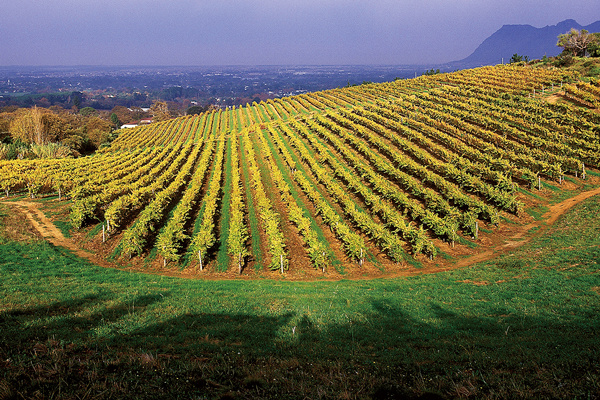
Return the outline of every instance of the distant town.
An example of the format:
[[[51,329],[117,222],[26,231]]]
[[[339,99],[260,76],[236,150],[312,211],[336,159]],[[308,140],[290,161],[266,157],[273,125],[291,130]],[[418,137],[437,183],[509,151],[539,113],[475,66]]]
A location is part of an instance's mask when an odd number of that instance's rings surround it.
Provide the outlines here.
[[[25,107],[36,105],[40,107],[61,106],[68,109],[75,105],[79,108],[91,107],[97,110],[110,110],[117,106],[148,108],[156,100],[170,102],[184,110],[194,105],[203,106],[213,105],[222,108],[250,103],[263,100],[364,83],[389,81],[399,78],[409,78],[424,73],[429,67],[403,66],[239,66],[207,67],[134,67],[74,66],[54,67],[0,67],[0,107],[12,106]]]

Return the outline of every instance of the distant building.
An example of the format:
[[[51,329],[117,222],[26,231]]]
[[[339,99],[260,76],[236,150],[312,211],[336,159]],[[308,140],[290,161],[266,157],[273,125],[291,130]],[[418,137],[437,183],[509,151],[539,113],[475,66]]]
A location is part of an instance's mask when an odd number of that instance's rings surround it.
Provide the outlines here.
[[[150,108],[140,107],[140,108],[143,112],[147,112],[146,113],[150,111]],[[130,108],[127,109],[130,111],[134,111],[134,109]]]
[[[136,127],[140,125],[145,125],[150,124],[154,121],[152,119],[148,118],[147,119],[143,119],[139,121],[135,121],[125,124],[120,127],[120,129],[132,128]]]

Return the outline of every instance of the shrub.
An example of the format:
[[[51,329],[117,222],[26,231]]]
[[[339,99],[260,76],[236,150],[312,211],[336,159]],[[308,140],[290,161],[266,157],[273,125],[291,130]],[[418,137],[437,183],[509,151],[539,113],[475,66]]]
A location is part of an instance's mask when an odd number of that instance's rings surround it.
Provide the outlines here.
[[[36,156],[34,157],[44,159],[53,158],[65,158],[71,156],[72,152],[70,148],[66,146],[56,143],[48,143],[50,144],[43,145],[31,144],[31,152]]]

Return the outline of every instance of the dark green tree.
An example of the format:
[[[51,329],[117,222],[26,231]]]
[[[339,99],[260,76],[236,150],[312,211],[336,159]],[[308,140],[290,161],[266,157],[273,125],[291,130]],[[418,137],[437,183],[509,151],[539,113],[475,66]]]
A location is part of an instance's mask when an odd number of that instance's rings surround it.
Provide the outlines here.
[[[81,109],[80,108],[79,113],[82,115],[87,117],[88,116],[93,115],[97,113],[97,111],[95,108],[91,107],[85,107]]]
[[[82,100],[82,93],[78,92],[73,92],[72,95],[72,101],[74,106],[78,109],[80,108]]]
[[[201,106],[196,105],[189,107],[186,111],[186,115],[195,115],[200,114],[206,111],[206,108]]]
[[[600,33],[592,33],[592,40],[590,44],[588,46],[587,50],[590,57],[600,57]]]
[[[111,121],[117,129],[119,127],[122,125],[121,122],[118,117],[116,113],[112,112],[114,113],[111,113],[110,118]]]
[[[438,69],[434,70],[433,68],[424,72],[424,75],[433,75],[440,74],[440,70]]]
[[[509,62],[512,64],[515,63],[523,62],[527,62],[529,61],[529,57],[525,55],[520,55],[516,53],[514,53]]]

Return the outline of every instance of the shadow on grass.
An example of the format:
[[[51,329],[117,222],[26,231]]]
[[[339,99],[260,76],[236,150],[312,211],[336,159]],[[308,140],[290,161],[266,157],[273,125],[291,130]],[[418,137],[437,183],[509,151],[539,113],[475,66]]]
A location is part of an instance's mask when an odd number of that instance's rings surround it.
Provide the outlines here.
[[[191,313],[154,322],[152,315],[170,295],[164,293],[136,296],[116,304],[112,294],[101,292],[96,294],[36,307],[18,308],[0,313],[3,340],[0,347],[5,366],[4,380],[22,388],[24,394],[33,395],[35,390],[53,394],[59,378],[82,389],[94,384],[118,397],[127,398],[122,391],[131,389],[135,382],[125,374],[136,372],[135,384],[156,391],[136,398],[151,398],[180,393],[215,393],[223,395],[232,391],[262,397],[298,398],[300,393],[312,397],[322,393],[327,397],[357,390],[374,398],[415,398],[431,391],[450,397],[496,395],[491,397],[573,397],[599,394],[598,372],[600,365],[599,319],[557,319],[510,315],[504,310],[491,310],[486,318],[460,314],[433,301],[428,305],[428,318],[420,319],[394,301],[371,300],[370,311],[349,318],[343,323],[322,325],[306,314],[285,313],[277,316],[250,315],[242,313]],[[60,371],[56,377],[39,376],[40,365]],[[103,379],[93,382],[100,374]]]
[[[21,293],[0,309],[0,398],[35,398],[38,392],[49,398],[83,398],[92,393],[98,398],[235,398],[415,398],[431,391],[448,397],[501,398],[600,398],[600,317],[593,306],[598,298],[581,294],[583,308],[551,304],[561,298],[553,294],[520,295],[519,290],[536,290],[534,286],[511,285],[501,289],[507,297],[484,299],[494,291],[457,291],[456,299],[436,300],[435,290],[448,291],[441,286],[410,300],[404,295],[380,296],[358,291],[354,285],[317,304],[309,301],[311,313],[293,303],[304,301],[307,292],[289,293],[270,286],[266,297],[280,296],[285,308],[275,312],[263,308],[263,300],[254,286],[237,293],[238,284],[180,286],[171,282],[153,286],[158,278],[124,274],[87,265],[69,253],[53,254],[54,248],[41,246],[35,254],[5,246],[0,259],[7,296],[11,296],[11,289]],[[17,301],[31,301],[38,292],[43,300],[41,305],[19,306]],[[220,311],[225,303],[238,304],[244,312]],[[500,264],[501,269],[524,269],[523,262]],[[401,282],[384,286],[391,290],[406,290],[407,285]],[[348,307],[337,304],[340,296],[349,298]],[[90,293],[77,296],[75,290],[80,287]],[[513,291],[519,305],[511,304]],[[191,303],[208,305],[185,308]],[[330,302],[337,308],[328,311]],[[249,309],[244,302],[257,306]]]
[[[50,337],[55,337],[60,340],[72,342],[88,342],[94,336],[90,333],[100,325],[114,323],[124,316],[136,312],[140,312],[150,305],[162,299],[165,295],[144,295],[134,297],[130,302],[113,305],[113,296],[107,291],[78,298],[74,298],[45,305],[14,309],[0,313],[0,324],[3,328],[3,335],[6,334],[4,344],[15,345],[21,341],[36,340],[45,340]]]

